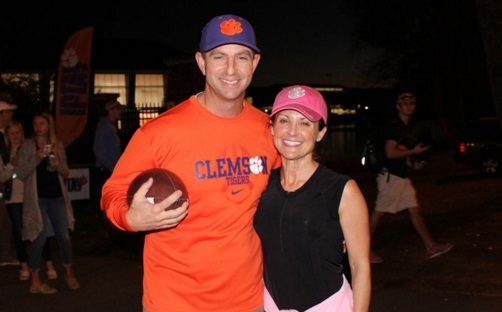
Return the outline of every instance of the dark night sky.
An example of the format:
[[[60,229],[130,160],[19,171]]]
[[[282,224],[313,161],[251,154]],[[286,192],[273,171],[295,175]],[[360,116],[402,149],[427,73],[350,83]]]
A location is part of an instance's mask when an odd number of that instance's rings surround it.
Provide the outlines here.
[[[0,5],[2,14],[1,21],[2,34],[22,38],[33,36],[68,36],[82,27],[95,26],[95,36],[106,38],[127,38],[152,40],[189,53],[194,53],[197,49],[202,27],[213,17],[217,15],[230,13],[239,15],[249,20],[254,26],[259,46],[262,52],[262,58],[253,82],[253,86],[266,86],[277,83],[286,84],[298,83],[313,84],[338,84],[350,87],[363,86],[357,75],[356,64],[358,59],[350,53],[352,21],[342,13],[338,3],[344,1],[336,0],[324,5],[319,1],[269,1],[264,4],[258,1],[163,1],[159,4],[147,3],[150,1],[123,1],[118,2],[98,1],[98,3],[83,2],[88,7],[76,8],[76,4],[51,4],[34,2],[27,5],[19,1],[3,1]]]

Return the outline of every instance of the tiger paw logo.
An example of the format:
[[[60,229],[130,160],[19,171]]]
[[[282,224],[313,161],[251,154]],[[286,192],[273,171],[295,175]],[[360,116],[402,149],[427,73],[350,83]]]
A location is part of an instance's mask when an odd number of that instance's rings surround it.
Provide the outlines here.
[[[292,99],[296,99],[305,96],[305,90],[303,88],[299,87],[294,87],[296,88],[291,89],[288,94],[288,97]]]
[[[241,26],[241,23],[237,21],[234,19],[228,19],[230,20],[223,21],[220,25],[220,29],[221,33],[227,35],[232,36],[238,34],[240,34],[243,30]]]
[[[64,68],[70,68],[74,67],[78,64],[79,60],[78,56],[73,48],[68,49],[64,50],[61,56],[62,63]]]
[[[249,159],[249,167],[251,172],[255,174],[258,174],[262,172],[263,170],[262,160],[260,157],[256,156],[254,157]]]

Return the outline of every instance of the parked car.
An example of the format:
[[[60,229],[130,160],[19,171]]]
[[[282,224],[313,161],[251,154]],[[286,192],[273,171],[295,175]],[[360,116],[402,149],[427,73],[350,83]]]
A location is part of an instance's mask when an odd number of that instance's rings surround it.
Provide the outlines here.
[[[455,160],[460,163],[479,168],[481,174],[489,176],[502,175],[502,127],[500,121],[496,118],[488,118],[473,122],[466,123],[460,132],[459,139],[455,156]]]

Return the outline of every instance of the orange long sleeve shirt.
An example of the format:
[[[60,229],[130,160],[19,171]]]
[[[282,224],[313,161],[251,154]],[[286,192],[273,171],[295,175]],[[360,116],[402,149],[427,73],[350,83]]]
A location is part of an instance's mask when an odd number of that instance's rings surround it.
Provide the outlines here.
[[[265,189],[271,169],[280,165],[280,160],[272,141],[269,128],[269,116],[246,102],[242,114],[233,118],[223,118],[210,113],[193,97],[152,120],[136,131],[118,162],[112,175],[103,188],[101,206],[110,220],[119,228],[132,231],[125,218],[127,210],[126,195],[128,185],[137,174],[149,168],[160,167],[173,171],[185,182],[189,196],[189,214],[176,228],[146,234],[144,250],[143,306],[150,312],[187,311],[250,311],[263,307],[262,256],[259,238],[254,230],[252,221],[261,194]]]

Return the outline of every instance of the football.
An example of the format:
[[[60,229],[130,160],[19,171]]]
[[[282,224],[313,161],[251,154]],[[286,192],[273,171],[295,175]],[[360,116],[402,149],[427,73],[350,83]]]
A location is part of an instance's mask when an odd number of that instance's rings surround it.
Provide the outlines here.
[[[175,190],[181,190],[183,194],[177,201],[165,209],[168,210],[176,208],[182,205],[186,201],[188,201],[188,195],[186,187],[183,181],[175,174],[167,169],[159,168],[153,168],[144,171],[134,178],[129,186],[127,194],[127,201],[130,206],[134,195],[143,183],[144,183],[151,177],[153,178],[153,182],[145,197],[152,203],[157,203],[163,200],[172,194]]]

